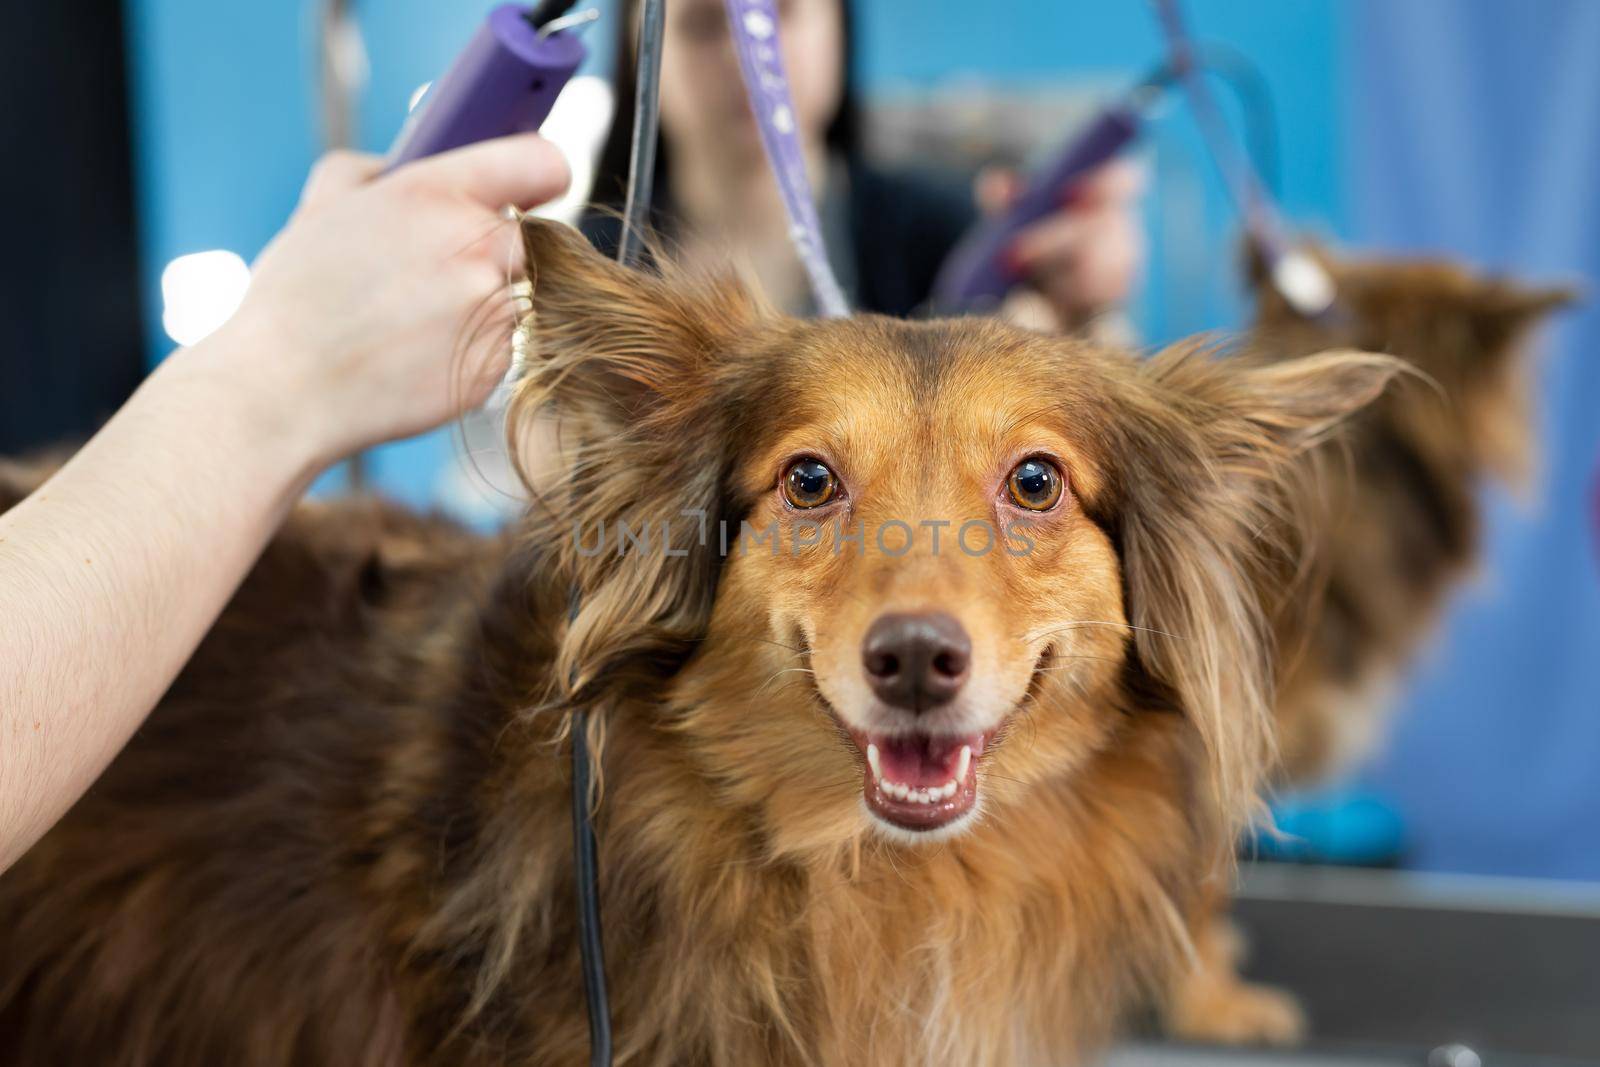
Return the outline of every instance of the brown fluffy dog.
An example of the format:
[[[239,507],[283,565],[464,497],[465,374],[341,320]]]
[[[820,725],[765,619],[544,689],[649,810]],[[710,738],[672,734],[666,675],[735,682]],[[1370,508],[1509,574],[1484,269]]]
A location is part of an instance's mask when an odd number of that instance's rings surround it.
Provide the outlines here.
[[[162,705],[93,792],[0,882],[0,1045],[9,1064],[581,1064],[588,1054],[574,920],[565,732],[572,707],[589,708],[604,768],[598,820],[602,900],[620,1064],[1066,1064],[1104,1038],[1129,1006],[1169,984],[1187,961],[1185,927],[1271,761],[1269,624],[1256,589],[1270,583],[1268,530],[1285,528],[1302,451],[1384,387],[1393,361],[1354,353],[1259,365],[1186,346],[1147,359],[977,320],[801,322],[769,314],[732,284],[698,285],[620,270],[563,227],[528,221],[536,352],[511,414],[515,441],[541,410],[560,415],[570,477],[512,538],[487,541],[371,504],[309,505],[290,520]]]
[[[1479,490],[1490,477],[1524,489],[1535,452],[1526,340],[1543,316],[1575,299],[1569,290],[1528,288],[1440,261],[1344,261],[1317,253],[1336,283],[1340,300],[1333,315],[1315,323],[1300,316],[1255,271],[1258,290],[1257,319],[1250,338],[1250,358],[1271,363],[1333,348],[1359,348],[1393,354],[1415,371],[1345,423],[1338,435],[1308,453],[1310,494],[1297,511],[1303,521],[1285,534],[1290,549],[1262,596],[1283,596],[1273,613],[1278,685],[1273,711],[1280,747],[1279,783],[1304,787],[1325,780],[1365,754],[1378,731],[1400,674],[1435,630],[1448,595],[1471,574],[1479,555]],[[1202,966],[1183,981],[1169,1008],[1169,1027],[1183,1037],[1234,1041],[1293,1041],[1305,1028],[1298,1007],[1281,992],[1239,983],[1231,938],[1217,922],[1207,922],[1195,934]]]
[[[1480,553],[1480,490],[1492,478],[1515,490],[1527,491],[1535,455],[1528,336],[1546,315],[1576,299],[1568,289],[1528,288],[1441,261],[1339,261],[1323,256],[1340,292],[1339,315],[1314,324],[1293,313],[1271,289],[1262,289],[1252,343],[1265,358],[1284,359],[1336,347],[1356,347],[1393,354],[1418,372],[1346,424],[1338,439],[1317,451],[1319,495],[1306,553],[1318,571],[1297,588],[1278,616],[1281,670],[1276,706],[1284,779],[1305,785],[1339,772],[1367,751],[1396,678],[1436,627],[1448,595],[1473,571]]]

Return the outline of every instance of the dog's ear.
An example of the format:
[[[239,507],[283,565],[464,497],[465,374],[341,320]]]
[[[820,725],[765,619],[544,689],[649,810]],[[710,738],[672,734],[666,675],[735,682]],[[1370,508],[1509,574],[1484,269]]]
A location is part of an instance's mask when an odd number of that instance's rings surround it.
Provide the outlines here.
[[[1516,319],[1535,320],[1578,303],[1582,296],[1578,288],[1571,286],[1530,286],[1511,281],[1497,280],[1489,285],[1483,295],[1485,311]]]
[[[662,271],[628,269],[599,254],[578,231],[559,223],[528,217],[522,224],[531,311],[525,330],[530,388],[550,387],[553,399],[569,414],[584,413],[628,422],[685,404],[701,386],[720,347],[750,325],[760,310],[751,295],[730,276],[694,279],[675,274],[662,258]]]
[[[543,562],[573,589],[575,612],[561,637],[555,681],[564,700],[599,704],[625,686],[656,690],[708,624],[720,562],[714,530],[722,509],[722,483],[728,463],[728,417],[717,401],[715,367],[762,311],[732,279],[695,280],[670,273],[626,269],[601,256],[571,227],[531,218],[522,223],[532,310],[522,328],[523,369],[507,413],[511,446],[535,499],[524,528]],[[525,473],[541,459],[534,451],[561,455],[542,480]]]
[[[1274,457],[1291,458],[1323,440],[1348,417],[1377,398],[1396,375],[1407,371],[1406,363],[1390,355],[1352,351],[1330,351],[1284,361],[1260,361],[1236,356],[1213,361],[1207,372],[1183,384],[1207,406],[1214,406],[1222,419],[1207,424],[1214,446],[1231,464],[1260,475]],[[1169,383],[1175,383],[1203,363],[1193,346],[1156,357],[1158,365],[1168,360]]]
[[[1575,288],[1531,286],[1501,278],[1472,278],[1453,311],[1441,314],[1434,334],[1457,339],[1447,362],[1437,355],[1427,371],[1441,381],[1461,422],[1459,449],[1489,471],[1523,503],[1531,503],[1539,447],[1534,427],[1534,381],[1529,363],[1537,347],[1530,343],[1535,331],[1549,315],[1578,301],[1579,293]]]
[[[1283,561],[1296,542],[1307,449],[1328,436],[1344,418],[1376,398],[1403,364],[1389,357],[1364,353],[1330,353],[1277,363],[1217,357],[1204,346],[1192,343],[1166,350],[1143,366],[1155,390],[1125,426],[1119,531],[1128,601],[1139,665],[1164,687],[1192,722],[1206,748],[1215,813],[1231,828],[1255,813],[1257,791],[1274,756],[1269,611],[1285,580]]]
[[[1504,279],[1492,279],[1483,282],[1469,297],[1464,311],[1472,322],[1480,358],[1499,362],[1521,350],[1524,339],[1550,314],[1576,304],[1582,296],[1576,288],[1565,286],[1530,286]]]

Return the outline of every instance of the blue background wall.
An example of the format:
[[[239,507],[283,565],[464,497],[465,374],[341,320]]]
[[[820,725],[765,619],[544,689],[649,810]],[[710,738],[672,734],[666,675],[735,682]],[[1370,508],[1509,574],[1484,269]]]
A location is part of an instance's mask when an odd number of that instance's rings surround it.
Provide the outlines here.
[[[1437,654],[1422,666],[1388,752],[1368,778],[1375,789],[1397,803],[1412,825],[1416,863],[1433,867],[1600,878],[1600,573],[1587,495],[1600,457],[1600,98],[1600,4],[1585,0],[1517,4],[1483,0],[1367,0],[1352,6],[1348,78],[1352,107],[1346,141],[1353,239],[1385,247],[1449,251],[1523,275],[1584,281],[1590,303],[1557,324],[1542,378],[1545,468],[1539,503],[1531,513],[1491,496],[1489,565],[1485,582],[1462,597]]]
[[[1192,0],[1189,16],[1202,35],[1229,43],[1261,67],[1278,113],[1285,210],[1306,228],[1374,247],[1453,251],[1496,267],[1547,276],[1600,278],[1600,65],[1600,4],[1587,0]],[[1543,507],[1528,516],[1492,499],[1490,582],[1462,596],[1440,651],[1421,667],[1390,750],[1364,781],[1403,812],[1416,864],[1468,871],[1600,877],[1600,579],[1583,513],[1583,488],[1600,452],[1600,324],[1591,310],[1564,323],[1545,377],[1548,472]],[[222,247],[252,258],[288,214],[317,148],[313,3],[307,0],[266,4],[205,0],[129,0],[150,320],[159,332],[159,270],[178,254]],[[1147,3],[1029,0],[979,6],[947,0],[868,0],[858,3],[859,71],[867,94],[911,91],[963,78],[1026,86],[1130,83],[1159,53]],[[1186,114],[1177,108],[1159,122],[1150,224],[1155,238],[1149,285],[1135,307],[1144,336],[1154,342],[1237,321],[1235,241],[1225,201]],[[373,73],[359,123],[361,144],[379,151],[397,130],[410,92],[445,66],[490,3],[369,0],[360,6]],[[372,465],[384,490],[416,503],[430,500],[438,471],[457,452],[448,431],[381,450]],[[1164,194],[1177,184],[1198,190],[1199,218]],[[1208,260],[1175,264],[1165,258],[1186,241]],[[172,344],[153,332],[152,359]]]

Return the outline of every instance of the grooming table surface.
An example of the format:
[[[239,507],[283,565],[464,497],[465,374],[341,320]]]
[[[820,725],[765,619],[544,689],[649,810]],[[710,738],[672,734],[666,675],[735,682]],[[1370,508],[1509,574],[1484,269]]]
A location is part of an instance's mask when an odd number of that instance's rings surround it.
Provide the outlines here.
[[[1564,1067],[1600,1064],[1600,886],[1270,865],[1247,868],[1234,915],[1248,943],[1245,971],[1250,978],[1289,988],[1300,997],[1312,1021],[1312,1051],[1282,1054],[1150,1045],[1129,1046],[1110,1059],[1106,1067],[1429,1067],[1429,1050],[1452,1044],[1466,1045],[1480,1056],[1483,1067]]]
[[[1440,1061],[1430,1059],[1428,1052],[1357,1051],[1353,1050],[1327,1051],[1315,1049],[1293,1052],[1264,1052],[1227,1049],[1207,1049],[1171,1046],[1137,1045],[1120,1050],[1109,1057],[1101,1067],[1440,1067]],[[1585,1061],[1578,1061],[1484,1053],[1481,1060],[1482,1067],[1589,1067]]]

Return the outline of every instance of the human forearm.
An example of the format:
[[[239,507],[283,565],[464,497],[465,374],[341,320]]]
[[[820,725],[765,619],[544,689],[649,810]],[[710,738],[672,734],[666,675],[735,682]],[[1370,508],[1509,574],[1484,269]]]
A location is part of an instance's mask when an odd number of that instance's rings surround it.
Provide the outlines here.
[[[520,135],[458,149],[380,177],[380,158],[331,155],[316,168],[294,217],[256,261],[246,299],[229,323],[203,345],[171,357],[112,421],[51,481],[0,519],[0,870],[27,849],[86,789],[170,685],[296,498],[320,468],[350,452],[436,427],[484,400],[509,363],[510,300],[499,299],[518,240],[503,205],[531,206],[561,192],[569,174],[557,150],[533,135]],[[482,343],[462,344],[469,325]]]
[[[222,349],[247,343],[243,338],[220,336],[206,345],[174,355],[73,459],[40,489],[0,519],[0,871],[18,857],[77,799],[126,741],[175,677],[322,461],[263,393],[270,380],[225,376],[222,367],[238,368],[240,355]]]

